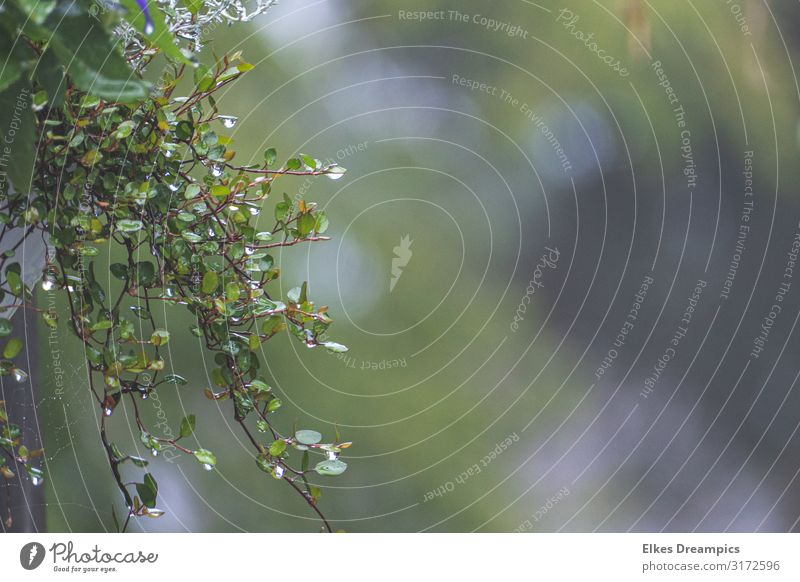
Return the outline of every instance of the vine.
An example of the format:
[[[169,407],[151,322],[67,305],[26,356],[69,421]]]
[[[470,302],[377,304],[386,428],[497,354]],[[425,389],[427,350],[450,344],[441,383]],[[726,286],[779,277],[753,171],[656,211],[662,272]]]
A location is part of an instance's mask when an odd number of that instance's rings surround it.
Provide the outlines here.
[[[301,154],[279,165],[277,152],[270,147],[259,164],[236,164],[232,141],[221,130],[233,128],[237,118],[220,113],[214,95],[254,68],[238,54],[225,56],[206,67],[173,42],[170,5],[128,11],[118,28],[140,30],[135,39],[112,45],[113,57],[130,63],[122,70],[93,65],[93,56],[77,48],[67,64],[62,57],[71,45],[57,35],[84,31],[96,49],[113,41],[106,29],[91,21],[88,3],[74,3],[88,12],[74,16],[55,5],[44,17],[21,0],[11,3],[9,26],[24,43],[23,48],[0,46],[0,58],[17,65],[20,75],[0,87],[12,114],[2,130],[24,138],[13,146],[14,164],[0,200],[0,241],[16,232],[24,240],[39,236],[49,248],[40,286],[65,292],[69,327],[83,345],[91,392],[98,408],[100,436],[114,481],[127,508],[117,529],[125,531],[133,517],[158,517],[158,483],[148,471],[138,483],[124,478],[128,465],[147,470],[147,459],[125,452],[108,436],[108,425],[121,404],[132,413],[143,446],[155,456],[168,444],[212,470],[218,461],[214,452],[187,444],[197,427],[194,414],[183,418],[177,437],[157,435],[142,419],[140,403],[154,391],[188,384],[186,378],[169,370],[164,355],[172,333],[157,321],[154,308],[189,310],[195,322],[187,332],[199,339],[215,364],[204,396],[215,402],[229,400],[231,414],[252,447],[255,466],[296,490],[329,531],[333,528],[318,506],[322,490],[309,481],[311,475],[336,476],[347,470],[338,453],[351,445],[338,436],[326,444],[315,430],[284,430],[274,418],[282,403],[261,374],[263,344],[281,332],[289,332],[307,346],[345,352],[345,346],[326,340],[331,316],[309,298],[306,282],[278,298],[273,285],[280,275],[272,253],[284,247],[327,240],[328,218],[315,203],[272,193],[287,176],[343,176],[344,168]],[[50,328],[59,326],[59,313],[35,306],[33,289],[23,281],[15,247],[4,244],[0,265],[1,310],[10,313],[19,307],[38,313]],[[41,469],[30,463],[41,451],[29,452],[19,441],[19,431],[0,406],[2,427],[0,471],[7,480],[15,477],[10,465],[23,466],[37,483],[42,481]],[[0,373],[24,379],[26,374],[14,361],[25,346],[14,336],[4,345]],[[147,87],[138,75],[158,53],[170,58],[157,87]],[[193,23],[203,15],[203,2],[186,2]],[[268,206],[273,215],[269,231],[256,226]],[[65,81],[57,84],[41,70],[66,70]],[[13,334],[10,319],[0,317],[0,338]],[[94,74],[88,86],[84,69],[73,67],[76,59]],[[34,152],[25,151],[28,130],[34,135]],[[100,272],[100,257],[110,262],[110,275]],[[290,464],[290,450],[299,454],[299,465]]]

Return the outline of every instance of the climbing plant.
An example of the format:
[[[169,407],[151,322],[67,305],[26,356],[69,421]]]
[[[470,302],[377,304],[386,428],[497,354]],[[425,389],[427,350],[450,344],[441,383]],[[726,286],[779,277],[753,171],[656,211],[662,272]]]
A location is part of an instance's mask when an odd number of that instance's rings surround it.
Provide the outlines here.
[[[131,414],[144,449],[155,456],[168,445],[213,470],[218,460],[214,451],[192,446],[196,417],[188,414],[172,434],[160,434],[142,420],[142,400],[158,390],[191,390],[177,362],[167,361],[166,352],[173,333],[199,338],[214,365],[205,397],[224,404],[252,447],[254,470],[259,469],[295,490],[331,532],[331,526],[318,506],[321,490],[311,482],[311,476],[336,476],[348,467],[338,454],[350,445],[338,436],[326,443],[318,431],[285,427],[279,416],[281,402],[263,375],[264,343],[280,333],[289,333],[308,346],[343,352],[346,347],[328,340],[328,308],[315,305],[304,282],[278,298],[275,283],[280,275],[272,254],[283,247],[327,240],[328,216],[313,203],[278,191],[290,176],[342,177],[343,167],[298,153],[282,162],[274,148],[267,149],[259,163],[239,164],[226,131],[236,125],[236,118],[220,111],[214,96],[254,68],[237,53],[202,64],[199,52],[210,24],[249,19],[264,12],[273,2],[129,0],[94,4],[86,0],[9,0],[0,8],[0,125],[3,143],[0,152],[0,335],[3,339],[0,374],[22,381],[28,375],[19,362],[25,345],[12,327],[10,316],[17,309],[31,310],[53,329],[65,322],[84,348],[89,388],[97,405],[101,440],[110,470],[125,506],[116,527],[125,532],[132,518],[160,516],[158,486],[145,458],[114,443],[108,431],[118,409]],[[40,450],[28,450],[0,401],[0,472],[7,481],[24,471],[37,484],[43,479]],[[48,247],[39,283],[44,290],[64,292],[68,309],[63,314],[36,305],[33,285],[26,283],[17,251],[36,237]],[[167,309],[187,309],[194,323],[186,330],[167,330],[157,315]],[[158,65],[160,72],[156,84],[145,83],[145,71]],[[269,213],[269,230],[257,227],[265,213]]]

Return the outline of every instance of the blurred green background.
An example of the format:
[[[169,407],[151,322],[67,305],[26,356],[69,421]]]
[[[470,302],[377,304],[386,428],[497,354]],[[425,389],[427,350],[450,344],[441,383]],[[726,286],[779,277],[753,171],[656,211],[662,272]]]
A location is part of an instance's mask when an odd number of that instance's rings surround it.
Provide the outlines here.
[[[777,351],[789,341],[797,303],[791,296],[769,352],[749,367],[744,381],[735,383],[781,272],[798,215],[798,84],[792,65],[798,56],[800,10],[795,2],[654,0],[456,2],[286,0],[250,24],[215,29],[205,56],[240,50],[256,67],[220,98],[221,110],[240,119],[230,133],[242,162],[274,146],[283,160],[301,151],[349,168],[342,181],[280,179],[278,190],[319,202],[331,217],[330,242],[285,250],[280,259],[282,292],[308,279],[315,300],[331,307],[333,339],[350,346],[346,358],[305,347],[286,335],[264,345],[269,377],[285,401],[278,423],[319,428],[331,439],[336,422],[344,438],[355,443],[343,456],[350,468],[342,477],[321,479],[323,509],[337,528],[353,531],[524,531],[797,529],[797,399],[789,389],[797,365]],[[219,457],[218,470],[206,472],[192,459],[152,459],[165,517],[133,523],[133,531],[316,531],[320,524],[291,489],[259,472],[227,409],[203,398],[210,368],[181,308],[169,307],[158,315],[172,334],[168,365],[189,379],[187,387],[164,387],[144,405],[145,417],[156,423],[160,409],[174,431],[186,413],[198,415],[197,441]],[[68,336],[64,318],[58,333],[65,393],[55,395],[51,345],[42,329],[38,381],[47,465],[47,528],[53,531],[97,531],[112,527],[111,505],[120,503],[103,456],[79,345]],[[640,397],[642,381],[670,339],[696,279],[705,278],[710,287],[679,353],[651,398]],[[730,300],[719,300],[741,216],[745,151],[755,151],[756,201],[751,233]],[[595,376],[647,274],[655,278],[638,322],[608,373]],[[139,450],[138,432],[121,409],[111,423],[116,441]],[[414,242],[392,289],[392,261],[404,236]],[[607,66],[575,30],[626,66],[627,77]],[[697,186],[689,189],[686,173],[684,130],[688,128]],[[671,105],[654,63],[658,61],[679,101]],[[405,14],[414,11],[443,11],[437,19],[412,20]],[[557,250],[558,262],[540,263],[548,248]],[[677,105],[685,109],[685,129],[677,126]]]

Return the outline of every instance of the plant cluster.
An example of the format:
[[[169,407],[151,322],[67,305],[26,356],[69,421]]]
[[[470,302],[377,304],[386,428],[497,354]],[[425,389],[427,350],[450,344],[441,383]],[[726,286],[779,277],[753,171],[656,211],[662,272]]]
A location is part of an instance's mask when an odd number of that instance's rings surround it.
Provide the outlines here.
[[[313,203],[277,192],[284,176],[343,176],[344,168],[301,154],[280,163],[276,149],[267,149],[258,164],[239,164],[226,131],[236,125],[236,118],[220,112],[214,95],[254,68],[238,54],[226,55],[207,66],[197,63],[198,37],[181,46],[174,34],[185,20],[197,24],[203,17],[242,19],[242,2],[204,2],[200,0],[161,3],[136,0],[104,5],[98,21],[97,5],[84,1],[12,0],[4,4],[0,39],[0,122],[5,147],[0,149],[0,239],[21,232],[19,244],[0,246],[0,336],[8,338],[1,351],[0,374],[23,380],[27,373],[16,363],[24,347],[7,316],[19,307],[37,312],[48,327],[57,328],[64,319],[85,350],[88,382],[98,408],[100,435],[113,477],[125,503],[125,517],[116,524],[124,532],[133,517],[159,517],[157,480],[147,471],[138,482],[123,476],[131,468],[147,469],[147,458],[122,450],[108,435],[108,426],[117,409],[131,414],[144,448],[155,456],[168,444],[212,470],[218,461],[214,452],[189,444],[197,425],[194,414],[183,418],[175,437],[159,435],[145,424],[139,409],[152,392],[187,385],[167,355],[171,333],[157,316],[172,309],[187,309],[195,323],[185,332],[201,341],[214,366],[205,396],[214,402],[229,400],[232,417],[252,445],[255,466],[296,490],[331,530],[318,506],[321,490],[308,479],[313,475],[336,476],[348,467],[338,454],[351,444],[338,437],[324,444],[319,431],[282,428],[273,417],[282,404],[263,375],[264,342],[286,331],[308,346],[343,352],[346,347],[327,340],[328,310],[310,300],[306,283],[277,298],[274,252],[284,247],[327,240],[328,216]],[[68,314],[35,306],[33,289],[24,283],[16,253],[20,245],[36,235],[49,247],[40,286],[65,293]],[[22,466],[37,483],[42,481],[42,470],[31,462],[41,451],[29,452],[19,440],[19,431],[1,408],[0,471],[9,480]],[[160,54],[166,65],[156,88],[145,83],[139,73]],[[270,213],[269,230],[258,227],[264,213]],[[290,451],[300,459],[290,464]],[[273,3],[261,1],[255,10]]]

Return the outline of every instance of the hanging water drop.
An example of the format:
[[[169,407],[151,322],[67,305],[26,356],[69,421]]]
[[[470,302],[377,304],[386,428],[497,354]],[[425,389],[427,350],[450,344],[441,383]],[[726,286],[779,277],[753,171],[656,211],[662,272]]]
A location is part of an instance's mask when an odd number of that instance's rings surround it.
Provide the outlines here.
[[[327,451],[327,458],[332,461],[338,459],[338,455],[336,452],[332,451]]]
[[[326,174],[327,177],[332,180],[337,180],[343,177],[346,172],[346,169],[340,166],[332,166],[327,169]]]
[[[217,116],[222,122],[224,127],[229,129],[234,128],[238,121],[238,118],[233,116]]]
[[[223,167],[220,165],[213,165],[210,171],[210,172],[213,177],[218,177],[222,176],[223,172]]]
[[[110,417],[113,413],[113,408],[109,407],[105,407],[107,408],[104,408],[103,412],[106,417]]]
[[[171,158],[173,155],[173,151],[168,149],[163,151],[164,155],[167,158]]]
[[[206,471],[210,471],[214,469],[213,465],[206,463],[204,465],[203,463],[203,467]]]
[[[156,449],[154,447],[151,451],[151,453],[153,457],[157,457],[159,453],[160,452]]]
[[[16,381],[20,383],[24,382],[27,378],[28,376],[26,372],[18,368],[14,368],[13,370],[13,374]]]
[[[45,276],[42,281],[41,286],[44,291],[48,291],[52,290],[55,286],[55,280],[50,276]]]
[[[168,186],[168,187],[172,192],[176,192],[177,191],[180,189],[180,185],[176,183],[170,183]]]
[[[284,474],[284,467],[280,465],[277,465],[274,470],[274,472],[275,478],[280,479]]]
[[[256,207],[251,207],[253,206],[249,207],[249,213],[253,216],[258,216],[260,212],[260,209]]]
[[[245,254],[247,255],[251,255],[254,253],[254,249],[255,248],[247,246],[249,247],[245,247]]]
[[[44,479],[40,476],[34,474],[31,478],[31,482],[33,486],[39,486],[43,483]]]

